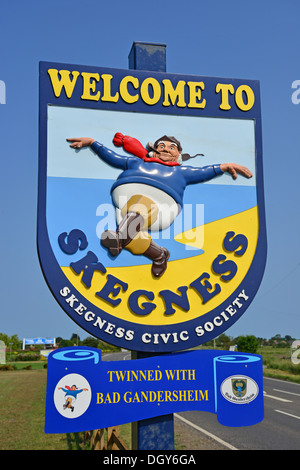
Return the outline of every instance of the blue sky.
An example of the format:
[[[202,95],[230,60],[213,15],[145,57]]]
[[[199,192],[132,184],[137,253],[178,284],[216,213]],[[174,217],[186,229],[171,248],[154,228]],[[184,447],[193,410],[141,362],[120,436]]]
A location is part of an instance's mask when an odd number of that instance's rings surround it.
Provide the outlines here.
[[[128,55],[134,41],[167,44],[167,72],[231,78],[258,79],[261,86],[264,176],[268,247],[268,256],[264,278],[255,299],[242,318],[225,333],[229,335],[251,334],[268,338],[278,333],[300,338],[298,291],[300,269],[299,264],[299,136],[300,106],[292,103],[292,83],[300,78],[298,53],[300,4],[297,0],[241,2],[237,0],[201,2],[187,0],[183,3],[173,0],[142,2],[135,0],[107,2],[92,0],[11,1],[3,0],[1,4],[0,23],[0,79],[6,86],[5,104],[0,104],[1,168],[1,275],[0,279],[1,295],[0,333],[17,334],[20,338],[41,336],[45,337],[60,336],[67,338],[77,331],[81,338],[88,336],[60,308],[46,284],[39,265],[36,246],[37,195],[38,171],[38,61],[48,61],[128,69]]]

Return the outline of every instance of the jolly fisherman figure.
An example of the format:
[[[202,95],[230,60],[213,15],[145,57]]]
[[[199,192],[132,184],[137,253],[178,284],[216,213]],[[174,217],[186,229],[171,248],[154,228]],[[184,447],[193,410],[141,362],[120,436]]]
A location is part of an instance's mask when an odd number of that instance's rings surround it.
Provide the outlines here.
[[[168,250],[155,243],[148,232],[149,228],[158,230],[166,228],[171,225],[182,207],[184,190],[187,185],[205,182],[228,171],[235,180],[238,173],[249,179],[252,175],[248,168],[234,163],[228,163],[206,166],[201,168],[182,165],[182,162],[192,157],[188,154],[182,154],[182,148],[180,142],[174,137],[164,135],[153,144],[148,144],[147,149],[136,139],[116,132],[113,140],[114,146],[123,147],[131,156],[118,155],[93,139],[88,137],[67,139],[71,144],[71,148],[80,148],[90,146],[101,159],[113,167],[123,170],[112,186],[111,193],[114,204],[117,209],[117,219],[118,225],[116,231],[106,230],[101,237],[101,244],[107,248],[112,256],[117,256],[124,248],[136,255],[143,255],[152,260],[152,274],[156,277],[160,277],[165,272],[170,254]]]
[[[58,387],[58,390],[63,390],[65,393],[65,398],[66,400],[64,406],[63,404],[63,409],[71,409],[72,413],[74,410],[74,404],[77,398],[78,394],[84,391],[88,391],[89,390],[85,388],[81,389],[78,389],[76,385],[72,385],[71,387],[67,386],[64,387],[66,388],[60,387]]]

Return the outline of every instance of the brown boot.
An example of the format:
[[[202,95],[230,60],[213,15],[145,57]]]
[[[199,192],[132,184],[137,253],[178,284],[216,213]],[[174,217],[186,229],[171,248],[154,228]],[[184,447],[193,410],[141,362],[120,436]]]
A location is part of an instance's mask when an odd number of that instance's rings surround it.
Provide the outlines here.
[[[159,277],[163,275],[167,268],[167,262],[170,256],[170,253],[166,248],[158,246],[152,239],[149,247],[144,253],[144,255],[153,261],[152,268],[152,273],[155,277]]]
[[[133,212],[128,212],[125,216],[121,221],[116,231],[108,230],[102,233],[101,238],[101,244],[108,249],[112,256],[117,256],[125,246],[131,242],[132,240],[142,228],[144,223],[144,218],[140,214]]]

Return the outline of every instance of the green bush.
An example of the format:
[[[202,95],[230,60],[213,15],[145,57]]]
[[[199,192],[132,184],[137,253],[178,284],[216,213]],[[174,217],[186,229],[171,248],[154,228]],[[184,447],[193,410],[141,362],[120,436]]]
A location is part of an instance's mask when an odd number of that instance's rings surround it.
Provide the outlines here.
[[[237,341],[237,348],[239,352],[251,353],[256,354],[258,349],[259,343],[258,339],[254,336],[252,335],[248,335],[246,336],[239,336],[238,340]]]
[[[20,353],[14,358],[16,362],[17,361],[27,361],[29,362],[34,361],[38,361],[40,357],[40,354],[38,353]]]
[[[0,367],[0,371],[11,371],[16,369],[10,364],[4,364],[6,365],[1,365]]]

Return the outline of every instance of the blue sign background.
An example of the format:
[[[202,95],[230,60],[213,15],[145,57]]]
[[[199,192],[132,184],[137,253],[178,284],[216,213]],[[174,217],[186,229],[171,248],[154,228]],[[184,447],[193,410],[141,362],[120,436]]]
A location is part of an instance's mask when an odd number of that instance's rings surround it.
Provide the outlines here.
[[[101,350],[84,347],[63,348],[51,353],[48,360],[48,372],[45,433],[63,433],[84,431],[103,428],[176,412],[192,410],[201,410],[217,414],[219,422],[226,426],[249,426],[262,421],[264,416],[263,399],[262,356],[227,351],[203,350],[157,356],[129,361],[101,362]],[[72,386],[78,387],[75,391],[71,391]]]

